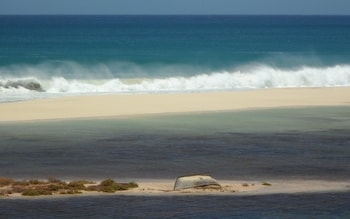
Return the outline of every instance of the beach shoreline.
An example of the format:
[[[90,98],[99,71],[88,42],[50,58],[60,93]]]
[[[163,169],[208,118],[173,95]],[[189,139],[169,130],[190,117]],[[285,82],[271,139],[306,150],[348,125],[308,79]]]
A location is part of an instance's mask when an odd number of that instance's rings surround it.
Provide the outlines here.
[[[224,92],[188,93],[166,94],[132,94],[128,95],[114,94],[91,96],[76,96],[33,100],[20,102],[0,103],[0,122],[17,122],[51,120],[88,119],[95,118],[126,117],[144,115],[172,114],[185,113],[216,112],[248,110],[257,109],[302,107],[317,106],[346,106],[350,105],[350,87],[331,87],[327,88],[292,88],[270,89],[238,91]]]
[[[301,193],[305,194],[310,193],[350,192],[350,182],[346,181],[334,181],[312,180],[272,180],[267,182],[257,181],[222,180],[218,181],[222,187],[221,189],[212,189],[194,188],[178,190],[173,190],[174,182],[170,180],[146,180],[144,181],[137,182],[138,186],[139,187],[123,191],[118,191],[114,193],[107,193],[92,191],[84,191],[80,194],[59,194],[35,196],[24,196],[19,193],[14,193],[7,196],[0,196],[0,199],[21,199],[54,198],[80,197],[93,196],[174,196],[189,196],[187,195],[204,196],[212,195],[217,196],[249,196],[283,194],[294,194]]]
[[[315,180],[281,180],[261,181],[227,180],[218,180],[218,182],[223,188],[218,190],[212,189],[200,189],[193,188],[173,191],[174,182],[170,180],[156,180],[154,181],[140,181],[138,188],[114,194],[135,195],[137,196],[142,195],[262,195],[283,194],[306,193],[342,192],[350,192],[350,182],[346,181],[337,181]]]

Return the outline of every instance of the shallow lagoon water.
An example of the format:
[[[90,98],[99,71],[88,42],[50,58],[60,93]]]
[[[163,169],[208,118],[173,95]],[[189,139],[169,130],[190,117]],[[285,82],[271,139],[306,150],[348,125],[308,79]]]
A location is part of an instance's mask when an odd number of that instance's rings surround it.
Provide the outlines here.
[[[55,177],[62,179],[100,179],[110,177],[117,180],[160,179],[174,179],[179,175],[206,172],[210,173],[219,180],[227,179],[265,181],[276,179],[298,179],[349,180],[350,138],[350,107],[313,107],[307,108],[255,110],[250,111],[147,116],[124,118],[66,121],[48,121],[5,124],[0,124],[0,175],[14,178],[25,179]],[[0,199],[0,214],[5,218],[164,218],[347,218],[350,214],[348,207],[350,203],[348,191],[343,193],[287,194],[252,196],[120,196],[84,197],[17,199]]]
[[[179,175],[208,172],[221,179],[272,179],[288,178],[327,179],[349,179],[348,172],[350,168],[348,161],[350,157],[350,107],[309,107],[311,108],[273,109],[231,112],[143,116],[124,118],[65,121],[48,121],[5,124],[0,125],[1,164],[0,171],[2,176],[18,178],[38,178],[57,177],[67,179],[84,178],[99,179],[107,177],[136,180],[142,178],[151,178],[172,179]]]

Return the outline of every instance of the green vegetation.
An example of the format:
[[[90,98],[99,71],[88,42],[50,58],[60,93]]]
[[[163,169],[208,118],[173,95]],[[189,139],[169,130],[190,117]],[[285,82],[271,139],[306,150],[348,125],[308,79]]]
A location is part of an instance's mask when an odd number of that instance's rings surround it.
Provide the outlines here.
[[[33,196],[48,195],[52,195],[52,192],[45,190],[29,189],[24,191],[23,190],[22,195],[27,196]]]
[[[126,190],[133,188],[137,188],[138,186],[137,184],[132,182],[128,183],[118,183],[111,179],[107,179],[103,181],[98,185],[90,186],[88,188],[89,191],[100,191],[108,193],[113,193],[117,191],[121,191]]]
[[[66,187],[66,189],[73,190],[86,190],[85,183],[86,185],[85,181],[73,181],[69,183]]]
[[[71,195],[74,194],[80,194],[84,191],[93,191],[111,193],[118,191],[126,190],[138,187],[138,185],[132,182],[128,183],[118,183],[111,179],[104,180],[99,184],[91,181],[81,180],[76,181],[72,181],[68,183],[57,179],[50,176],[47,181],[37,180],[39,179],[33,179],[28,181],[24,180],[20,181],[16,181],[10,178],[0,178],[0,196],[7,196],[14,193],[20,193],[25,196],[38,196],[42,195],[65,194]]]
[[[266,186],[270,186],[273,185],[267,182],[263,182],[265,183],[262,183],[262,185]]]

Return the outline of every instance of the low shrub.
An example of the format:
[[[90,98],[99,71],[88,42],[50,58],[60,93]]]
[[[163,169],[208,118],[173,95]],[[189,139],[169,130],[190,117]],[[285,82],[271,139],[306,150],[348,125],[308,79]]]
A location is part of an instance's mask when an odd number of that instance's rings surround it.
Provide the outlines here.
[[[68,184],[66,187],[67,189],[74,190],[84,190],[86,189],[85,185],[85,181],[73,181],[69,183]]]
[[[52,191],[57,191],[61,189],[62,189],[66,188],[62,185],[60,184],[50,184],[47,186],[47,190]]]
[[[29,184],[36,185],[48,184],[46,183],[48,182],[38,180],[36,179],[32,179],[34,180],[29,180]]]
[[[85,180],[73,181],[69,183],[51,177],[46,181],[42,181],[34,179],[27,181],[16,181],[10,178],[0,178],[0,186],[9,186],[8,191],[0,190],[1,194],[0,195],[4,195],[12,193],[20,193],[25,196],[53,195],[53,193],[66,194],[79,194],[83,191],[95,191],[102,192],[113,193],[117,191],[127,190],[131,188],[135,188],[139,186],[135,182],[124,183],[118,183],[111,179],[107,179],[103,181],[97,185],[94,182]],[[84,186],[87,184],[93,184],[88,187]]]
[[[23,191],[22,194],[24,196],[33,196],[48,195],[52,195],[52,192],[51,191],[43,190],[28,189],[28,190]]]
[[[127,183],[127,188],[129,189],[134,188],[138,188],[138,184],[134,182],[131,182]]]
[[[100,186],[110,186],[116,183],[113,179],[107,179],[103,181],[100,183]]]
[[[266,186],[270,186],[273,185],[267,182],[263,182],[265,183],[262,183],[262,185]]]
[[[105,187],[102,187],[101,190],[102,192],[109,193],[113,193],[117,191],[113,186],[109,186]]]
[[[15,183],[15,182],[16,181],[11,178],[0,178],[0,186],[7,186],[11,185]]]
[[[133,182],[127,183],[118,183],[111,179],[107,179],[103,181],[97,186],[92,187],[88,187],[91,189],[97,189],[95,190],[100,191],[108,193],[113,193],[117,191],[121,191],[130,189],[131,188],[135,188],[139,186],[137,184]]]
[[[86,191],[100,191],[100,186],[96,185],[90,185],[92,186],[88,186],[86,189]]]

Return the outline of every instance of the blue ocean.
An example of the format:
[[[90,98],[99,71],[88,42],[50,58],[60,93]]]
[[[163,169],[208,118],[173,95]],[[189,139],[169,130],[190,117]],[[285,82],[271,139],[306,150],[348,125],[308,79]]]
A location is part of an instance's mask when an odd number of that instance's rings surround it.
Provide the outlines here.
[[[290,87],[307,87],[350,86],[350,76],[350,16],[345,16],[0,16],[0,102],[70,95],[118,93],[200,92],[207,91],[254,89]]]
[[[228,91],[274,88],[321,87],[350,86],[350,16],[0,16],[0,102],[9,102],[77,95],[138,94]],[[98,180],[108,178],[119,180],[164,179],[171,180],[180,175],[200,173],[209,173],[218,180],[245,180],[249,181],[298,180],[350,181],[350,107],[345,106],[268,109],[233,112],[220,112],[178,115],[144,116],[126,118],[0,123],[0,177],[11,177],[17,179],[43,179],[54,177],[65,180],[78,179]],[[199,196],[77,196],[71,197],[19,199],[0,197],[0,218],[350,218],[350,201],[349,188],[343,192],[217,196],[213,195]]]

